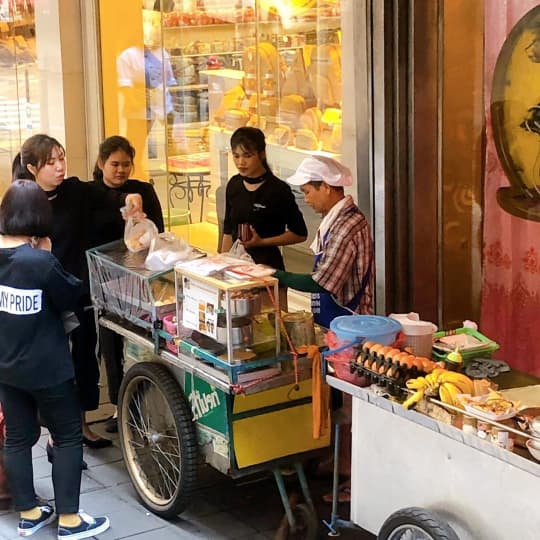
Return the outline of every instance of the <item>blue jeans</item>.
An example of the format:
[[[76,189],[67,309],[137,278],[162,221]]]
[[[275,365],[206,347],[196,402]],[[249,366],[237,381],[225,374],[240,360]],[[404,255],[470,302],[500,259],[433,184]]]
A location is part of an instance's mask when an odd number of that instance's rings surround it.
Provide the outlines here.
[[[6,424],[6,439],[4,447],[4,460],[15,509],[19,511],[29,510],[37,505],[33,482],[32,449],[40,437],[40,426],[38,420],[38,411],[44,423],[48,428],[54,441],[54,458],[52,468],[52,474],[57,514],[76,513],[79,509],[82,451],[81,410],[74,381],[70,380],[50,388],[25,390],[0,383],[0,399],[4,412]]]

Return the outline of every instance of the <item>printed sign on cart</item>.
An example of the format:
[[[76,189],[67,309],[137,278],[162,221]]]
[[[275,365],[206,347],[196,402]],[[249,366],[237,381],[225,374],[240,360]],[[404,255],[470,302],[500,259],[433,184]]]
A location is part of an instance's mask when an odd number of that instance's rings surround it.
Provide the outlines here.
[[[219,296],[217,289],[198,280],[184,276],[183,279],[183,294],[184,298],[182,323],[184,327],[196,330],[215,339],[217,338],[217,311]]]
[[[197,377],[186,376],[184,391],[188,398],[193,414],[193,418],[197,423],[202,424],[224,435],[228,435],[227,412],[227,394],[221,390],[211,385],[207,382]]]

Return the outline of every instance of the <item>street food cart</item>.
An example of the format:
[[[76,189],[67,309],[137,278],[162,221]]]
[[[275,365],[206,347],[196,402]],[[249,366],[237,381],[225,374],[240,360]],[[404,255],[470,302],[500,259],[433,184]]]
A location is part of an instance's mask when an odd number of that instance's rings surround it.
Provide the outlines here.
[[[534,540],[540,537],[540,464],[532,459],[525,450],[515,453],[452,425],[412,410],[407,410],[397,401],[328,374],[327,382],[333,387],[351,395],[353,399],[352,434],[351,522],[346,522],[334,516],[329,526],[330,536],[339,535],[339,526],[357,525],[385,540],[506,540],[511,539]]]
[[[154,513],[166,518],[177,515],[188,506],[197,483],[197,468],[202,460],[223,473],[235,478],[266,470],[273,471],[285,509],[290,534],[305,539],[316,538],[317,523],[302,464],[330,444],[329,432],[315,439],[312,428],[313,402],[311,360],[295,358],[289,351],[282,351],[277,288],[277,279],[270,277],[255,278],[244,275],[240,266],[230,269],[231,262],[224,257],[206,257],[195,249],[188,264],[152,272],[144,267],[145,252],[130,253],[121,242],[114,242],[88,251],[91,292],[100,325],[124,337],[125,372],[119,399],[119,434],[125,463],[134,486],[143,504]],[[294,466],[298,475],[305,502],[291,507],[281,472],[283,465]]]

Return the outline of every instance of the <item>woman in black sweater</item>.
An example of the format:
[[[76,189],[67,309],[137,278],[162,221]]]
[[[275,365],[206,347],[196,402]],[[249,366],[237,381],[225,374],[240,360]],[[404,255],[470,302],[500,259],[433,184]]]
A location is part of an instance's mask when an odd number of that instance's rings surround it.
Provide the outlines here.
[[[127,139],[121,136],[111,136],[100,144],[98,157],[93,174],[95,184],[108,191],[128,194],[134,193],[140,194],[147,217],[154,222],[160,233],[164,231],[164,223],[161,205],[153,186],[147,182],[129,178],[133,169],[135,154],[135,150]],[[105,328],[99,328],[99,339],[101,354],[104,361],[107,373],[109,397],[112,404],[117,405],[118,401],[118,394],[123,374],[123,342],[121,337],[116,333]],[[124,233],[124,220],[118,212],[110,212],[109,208],[104,207],[96,211],[92,225],[91,238],[91,245],[100,245],[122,238]],[[106,429],[110,433],[117,431],[116,414],[107,424]]]
[[[110,192],[95,184],[82,181],[75,177],[65,178],[66,170],[65,148],[55,139],[45,134],[37,134],[26,140],[13,163],[13,179],[22,178],[33,180],[45,191],[53,210],[52,251],[66,270],[83,281],[83,292],[75,311],[81,325],[70,334],[77,387],[83,412],[97,409],[99,405],[99,367],[95,352],[97,339],[94,316],[89,292],[88,271],[85,252],[90,246],[88,229],[94,221],[94,216],[97,211],[106,208],[107,212],[120,214],[119,209],[124,205],[130,208],[132,213],[142,212],[142,200],[139,194],[126,194],[118,192]],[[92,432],[83,413],[83,440],[86,445],[93,448],[99,448],[110,445],[111,441],[100,437]]]

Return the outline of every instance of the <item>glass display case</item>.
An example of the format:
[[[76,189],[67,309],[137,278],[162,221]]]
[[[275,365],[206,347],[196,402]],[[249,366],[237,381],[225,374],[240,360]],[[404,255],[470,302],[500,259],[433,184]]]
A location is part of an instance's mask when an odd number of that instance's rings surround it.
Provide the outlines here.
[[[136,147],[141,167],[136,166],[137,174],[152,179],[167,215],[166,221],[172,229],[176,225],[173,218],[176,209],[189,209],[190,241],[209,252],[217,249],[224,208],[223,188],[231,175],[237,173],[230,156],[229,139],[235,128],[246,125],[259,127],[266,135],[268,160],[275,174],[283,179],[289,176],[307,154],[320,153],[342,159],[342,120],[341,1],[310,2],[253,0],[243,1],[204,1],[145,2],[142,12],[124,2],[123,13],[130,12],[130,39],[108,32],[120,13],[120,7],[102,1],[100,8],[106,133],[124,133]],[[126,50],[135,48],[145,53],[145,61],[139,62],[140,74],[139,111],[144,118],[137,129],[127,115],[126,88],[136,83],[113,73],[121,67]],[[315,232],[319,220],[307,210],[306,220],[311,233]],[[306,243],[288,249],[308,250]]]
[[[190,330],[190,336],[180,341],[179,354],[189,353],[228,371],[232,378],[244,381],[250,376],[245,374],[264,366],[272,366],[275,373],[280,373],[280,330],[276,323],[279,313],[278,280],[271,277],[255,278],[242,274],[242,261],[218,256],[176,265],[175,271],[177,312],[177,325],[183,334]]]

